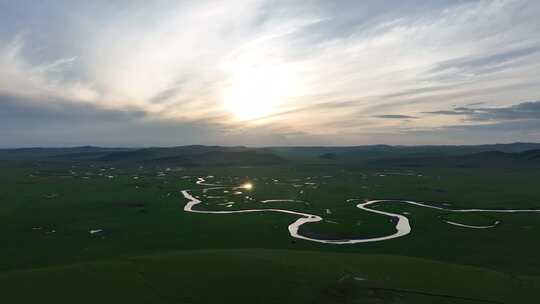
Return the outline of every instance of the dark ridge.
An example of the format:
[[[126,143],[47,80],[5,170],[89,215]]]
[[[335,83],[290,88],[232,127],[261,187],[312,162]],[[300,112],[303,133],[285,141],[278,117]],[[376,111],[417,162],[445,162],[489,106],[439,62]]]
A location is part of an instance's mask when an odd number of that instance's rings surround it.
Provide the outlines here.
[[[319,156],[319,157],[323,159],[327,159],[332,160],[338,159],[338,158],[337,154],[333,153],[326,153]]]
[[[383,158],[374,160],[369,163],[377,165],[380,164],[415,167],[438,166],[471,167],[482,167],[493,166],[493,167],[522,165],[531,166],[540,165],[540,162],[536,162],[540,159],[540,149],[514,153],[497,151],[488,151],[463,155],[416,157],[392,158]]]
[[[107,148],[88,146],[65,148],[34,148],[0,149],[0,160],[67,161],[124,162],[124,163],[145,162],[171,163],[181,165],[255,165],[278,164],[288,160],[325,161],[331,160],[342,163],[375,163],[383,160],[387,163],[404,164],[411,166],[422,166],[428,164],[442,164],[470,166],[481,164],[494,163],[499,161],[512,162],[527,161],[540,159],[540,143],[515,143],[507,144],[464,146],[400,146],[380,145],[345,147],[277,147],[251,148],[243,146],[232,146],[228,147],[196,145],[168,147],[130,148]]]

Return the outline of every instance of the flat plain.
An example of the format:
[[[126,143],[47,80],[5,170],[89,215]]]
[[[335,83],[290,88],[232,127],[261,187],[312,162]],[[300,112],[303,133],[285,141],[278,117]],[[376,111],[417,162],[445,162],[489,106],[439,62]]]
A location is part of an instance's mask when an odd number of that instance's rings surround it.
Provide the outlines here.
[[[463,209],[512,210],[536,210],[540,208],[540,173],[538,164],[494,160],[473,165],[442,160],[417,161],[416,165],[398,164],[394,161],[359,162],[329,160],[325,158],[292,158],[284,163],[247,165],[243,164],[187,166],[172,163],[127,161],[7,160],[0,162],[0,216],[2,220],[0,262],[0,283],[3,299],[10,303],[210,303],[533,303],[540,288],[540,245],[538,241],[540,212],[452,212]],[[286,228],[300,216],[278,212],[234,213],[230,211],[257,209],[281,209],[320,216],[322,220],[302,225],[298,232],[311,238],[326,240],[375,238],[396,233],[396,218],[359,209],[355,204],[370,200],[389,200],[369,207],[375,210],[402,215],[408,219],[411,230],[407,235],[387,240],[352,244],[329,244],[294,238]],[[187,201],[181,190],[187,191],[202,202],[195,208],[200,211],[225,211],[221,214],[184,212]],[[409,204],[402,201],[422,202],[437,209]]]

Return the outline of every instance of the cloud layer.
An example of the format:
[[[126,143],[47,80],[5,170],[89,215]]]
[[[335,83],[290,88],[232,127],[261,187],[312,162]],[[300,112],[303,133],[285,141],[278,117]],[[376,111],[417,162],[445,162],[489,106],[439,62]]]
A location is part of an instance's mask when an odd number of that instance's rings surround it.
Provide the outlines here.
[[[538,102],[524,102],[540,99],[540,43],[539,2],[531,0],[459,1],[340,1],[230,1],[141,1],[43,2],[21,1],[0,3],[0,112],[5,146],[101,144],[108,145],[174,145],[195,143],[222,144],[277,145],[328,144],[339,145],[382,143],[411,144],[504,141],[522,140],[539,141],[540,137]],[[42,136],[27,136],[38,129]],[[68,134],[61,130],[71,130],[80,134]]]

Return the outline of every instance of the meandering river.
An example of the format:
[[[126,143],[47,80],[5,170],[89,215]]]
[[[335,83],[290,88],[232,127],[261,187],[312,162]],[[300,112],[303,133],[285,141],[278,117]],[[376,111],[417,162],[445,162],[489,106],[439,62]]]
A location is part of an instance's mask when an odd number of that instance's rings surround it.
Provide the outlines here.
[[[398,238],[408,235],[412,230],[409,219],[405,215],[377,210],[369,207],[370,205],[382,203],[395,203],[406,204],[449,212],[463,213],[476,212],[501,213],[540,213],[540,209],[453,209],[431,205],[424,203],[406,200],[375,200],[365,201],[357,204],[356,207],[364,211],[384,215],[396,219],[395,226],[395,232],[386,236],[366,238],[340,239],[327,239],[312,237],[304,235],[300,232],[300,227],[305,224],[322,221],[322,217],[317,215],[293,211],[285,209],[268,208],[262,209],[251,209],[224,211],[198,210],[193,207],[203,202],[192,195],[189,190],[181,190],[183,197],[188,200],[183,210],[187,212],[213,214],[230,214],[243,213],[266,212],[275,212],[296,215],[300,218],[288,225],[288,230],[291,236],[295,238],[321,243],[332,244],[354,244],[383,241]],[[214,184],[206,183],[206,179],[201,177],[197,179],[196,184],[212,187],[201,190],[204,192],[214,189],[238,189],[243,186],[233,186],[229,187],[218,184]],[[483,226],[473,226],[445,220],[444,222],[449,224],[466,228],[480,229],[484,229],[496,227],[501,221],[496,221],[493,225]],[[298,200],[276,199],[274,200],[266,200],[262,202],[299,202]],[[352,202],[361,201],[361,199],[349,199],[348,202]]]

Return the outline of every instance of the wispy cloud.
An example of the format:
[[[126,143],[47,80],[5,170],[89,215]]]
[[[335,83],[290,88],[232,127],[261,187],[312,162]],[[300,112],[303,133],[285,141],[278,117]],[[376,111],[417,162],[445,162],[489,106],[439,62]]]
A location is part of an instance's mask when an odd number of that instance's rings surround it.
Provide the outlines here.
[[[374,117],[378,118],[391,119],[415,119],[418,117],[408,115],[390,114],[386,114],[384,115],[375,115]]]
[[[540,120],[540,101],[533,101],[531,102],[525,102],[506,107],[493,107],[489,108],[483,107],[457,107],[453,109],[428,112],[424,112],[427,114],[450,115],[454,115],[463,116],[465,119],[475,121],[496,121],[519,120]]]
[[[61,58],[48,62],[44,62],[37,64],[31,64],[22,56],[22,51],[25,46],[25,38],[24,34],[20,34],[7,41],[0,41],[0,66],[2,69],[0,73],[0,92],[4,94],[10,94],[25,97],[32,100],[46,100],[50,98],[59,98],[76,101],[80,101],[93,102],[96,98],[96,92],[89,86],[75,79],[66,80],[62,76],[63,72],[76,62],[76,57]]]
[[[8,3],[0,15],[5,31],[0,31],[0,93],[22,104],[56,108],[70,104],[87,106],[116,113],[133,111],[145,114],[132,119],[146,123],[173,123],[188,129],[190,124],[224,130],[230,134],[241,134],[257,143],[257,137],[248,134],[268,134],[268,140],[286,140],[286,134],[301,134],[307,142],[333,142],[332,136],[339,134],[344,143],[386,142],[409,130],[426,130],[436,132],[450,126],[502,120],[538,119],[534,103],[514,105],[524,100],[539,100],[540,88],[536,75],[540,74],[540,25],[537,21],[540,3],[532,0],[460,1],[411,1],[406,4],[395,1],[314,1],[300,2],[255,0],[248,1],[194,1],[150,3],[145,1],[95,2],[90,3],[58,2],[40,5]]]

